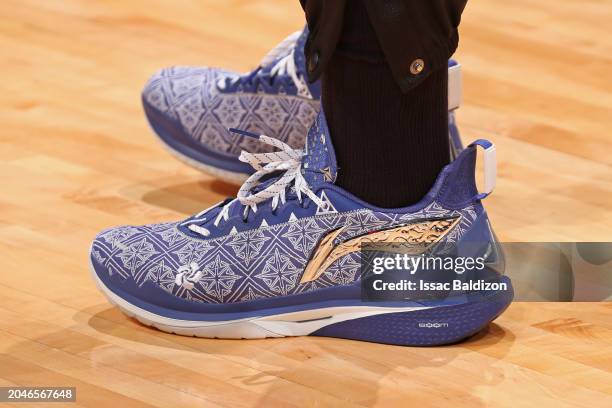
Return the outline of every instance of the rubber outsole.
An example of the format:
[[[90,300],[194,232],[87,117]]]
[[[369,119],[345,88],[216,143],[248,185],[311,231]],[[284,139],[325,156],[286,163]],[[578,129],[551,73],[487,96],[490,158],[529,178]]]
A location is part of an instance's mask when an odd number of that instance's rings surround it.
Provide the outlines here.
[[[442,306],[428,305],[401,308],[377,307],[376,303],[370,302],[368,306],[333,307],[298,311],[289,313],[255,316],[247,318],[227,321],[196,321],[172,319],[145,310],[130,303],[115,293],[100,280],[92,264],[91,272],[96,284],[109,301],[127,315],[146,325],[168,333],[195,337],[233,339],[255,339],[306,335],[341,338],[388,344],[411,346],[431,346],[455,343],[476,334],[504,311],[512,301],[513,293],[510,281],[507,277],[503,278],[508,284],[509,290],[492,293],[488,295],[475,295],[470,302]]]
[[[416,346],[436,346],[457,343],[469,338],[483,330],[494,320],[505,311],[512,301],[513,297],[512,285],[508,285],[510,290],[498,292],[491,296],[483,296],[481,300],[450,306],[437,307],[404,313],[394,313],[362,318],[354,321],[347,321],[327,326],[311,334],[315,336],[335,337],[386,344]]]

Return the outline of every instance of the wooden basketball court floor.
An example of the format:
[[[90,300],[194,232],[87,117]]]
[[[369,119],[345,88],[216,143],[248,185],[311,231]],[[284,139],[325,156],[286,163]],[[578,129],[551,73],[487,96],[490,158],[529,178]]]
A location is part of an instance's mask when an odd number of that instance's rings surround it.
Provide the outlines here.
[[[172,159],[153,137],[140,110],[139,92],[149,75],[161,67],[177,64],[224,66],[240,70],[250,69],[268,49],[304,23],[297,0],[100,1],[82,0],[2,0],[0,8],[0,385],[76,385],[78,406],[156,407],[211,406],[453,406],[457,407],[612,406],[612,303],[516,303],[485,332],[462,344],[439,348],[406,348],[324,338],[298,338],[244,341],[205,340],[168,335],[139,325],[109,305],[93,285],[87,270],[88,246],[97,231],[112,225],[147,223],[180,219],[235,193],[236,188],[203,175]],[[487,0],[468,3],[461,30],[462,40],[457,57],[465,67],[465,99],[457,117],[465,141],[486,136],[498,145],[499,171],[498,188],[486,204],[500,237],[516,241],[610,241],[612,237],[612,108],[612,38],[609,19],[612,13],[611,0]]]

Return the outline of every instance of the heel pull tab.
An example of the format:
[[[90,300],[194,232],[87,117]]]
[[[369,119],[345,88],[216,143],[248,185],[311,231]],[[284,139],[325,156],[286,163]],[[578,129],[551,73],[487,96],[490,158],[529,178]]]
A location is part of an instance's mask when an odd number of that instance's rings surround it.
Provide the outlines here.
[[[497,171],[496,148],[492,142],[484,139],[478,139],[469,145],[469,147],[481,146],[484,150],[484,192],[478,193],[475,197],[476,200],[481,200],[487,197],[493,190],[496,184]]]

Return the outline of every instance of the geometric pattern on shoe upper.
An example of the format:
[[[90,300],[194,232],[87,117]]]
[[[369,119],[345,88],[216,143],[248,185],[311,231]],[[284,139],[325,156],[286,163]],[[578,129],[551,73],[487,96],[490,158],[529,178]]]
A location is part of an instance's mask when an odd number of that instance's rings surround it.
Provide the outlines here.
[[[264,147],[248,138],[242,138],[227,131],[228,128],[237,128],[274,137],[295,148],[303,146],[304,138],[320,107],[318,99],[318,85],[308,85],[305,81],[303,47],[308,31],[304,30],[296,41],[281,44],[280,49],[272,52],[274,58],[269,58],[251,73],[243,75],[217,68],[188,67],[173,67],[161,70],[150,79],[143,92],[143,99],[157,110],[179,122],[186,134],[216,152],[238,155],[242,150],[265,151]]]
[[[435,202],[420,211],[401,215],[363,210],[312,216],[266,227],[260,227],[212,239],[202,239],[189,236],[179,228],[179,223],[156,224],[137,227],[130,226],[114,228],[101,233],[93,243],[92,256],[110,274],[117,274],[126,279],[130,279],[140,286],[149,281],[175,296],[194,301],[213,303],[227,303],[306,292],[339,284],[349,284],[359,278],[360,252],[351,253],[338,259],[317,279],[310,282],[300,283],[302,271],[319,239],[328,232],[342,226],[344,239],[376,230],[384,229],[420,219],[460,217],[460,223],[444,238],[446,242],[455,242],[467,230],[476,218],[476,210],[472,206],[459,210],[446,210]],[[202,277],[190,290],[176,283],[176,276],[182,267],[194,264],[203,272]]]

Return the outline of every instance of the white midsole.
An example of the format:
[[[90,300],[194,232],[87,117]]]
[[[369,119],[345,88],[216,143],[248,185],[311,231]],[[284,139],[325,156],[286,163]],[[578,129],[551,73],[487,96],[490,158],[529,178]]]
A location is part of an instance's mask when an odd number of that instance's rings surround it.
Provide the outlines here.
[[[405,307],[353,306],[329,307],[263,316],[255,316],[241,319],[222,321],[197,321],[174,319],[159,315],[143,309],[130,303],[114,293],[101,281],[90,260],[90,271],[95,282],[98,287],[111,303],[119,307],[122,311],[147,325],[153,326],[163,331],[192,336],[214,338],[255,338],[297,336],[308,335],[326,326],[345,321],[383,314],[430,309],[427,307]]]

